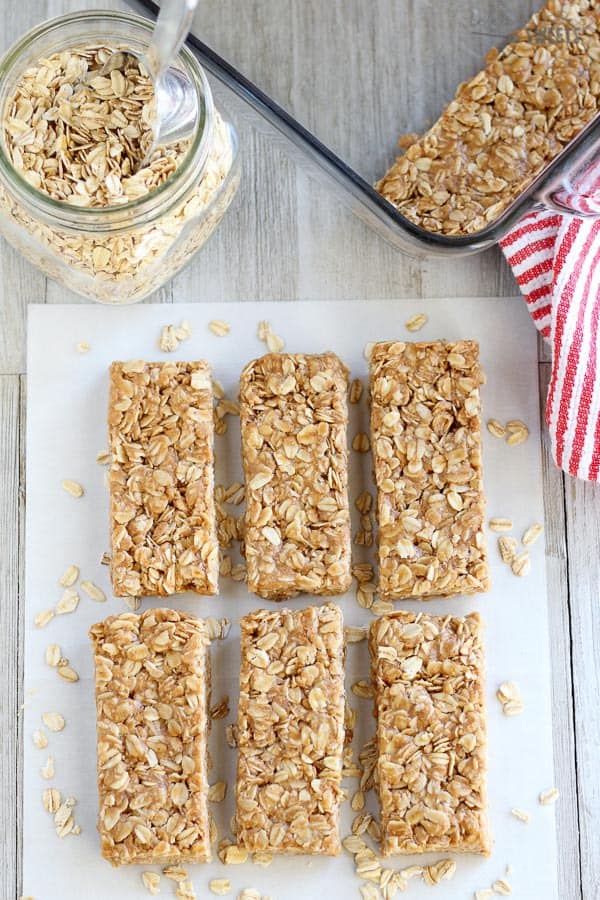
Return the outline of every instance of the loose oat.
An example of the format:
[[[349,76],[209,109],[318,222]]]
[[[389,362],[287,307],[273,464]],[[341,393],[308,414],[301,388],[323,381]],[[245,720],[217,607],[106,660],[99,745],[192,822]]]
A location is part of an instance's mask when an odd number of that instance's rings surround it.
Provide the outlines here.
[[[62,655],[59,645],[55,644],[51,644],[46,648],[45,655],[45,660],[46,664],[53,667],[57,666]]]
[[[43,722],[50,731],[55,732],[61,732],[65,726],[65,719],[60,713],[52,712],[43,713],[41,717]]]
[[[405,327],[411,332],[415,332],[420,330],[424,327],[428,320],[427,315],[420,313],[414,315],[408,319],[405,323]]]
[[[218,550],[213,492],[213,449],[212,396],[209,367],[203,362],[146,363],[140,360],[111,365],[109,425],[113,463],[110,470],[112,560],[111,574],[115,596],[167,595],[188,590],[208,594],[216,593],[218,574]]]
[[[489,520],[489,527],[491,531],[498,532],[506,532],[510,531],[513,527],[513,523],[511,519],[507,518],[493,518]]]
[[[151,895],[158,895],[160,892],[160,875],[154,872],[147,871],[142,873],[141,877],[144,885]]]
[[[93,600],[97,602],[106,602],[106,595],[100,588],[90,581],[82,581],[80,585],[81,589]]]
[[[273,857],[271,853],[267,851],[259,851],[252,854],[252,863],[261,867],[268,867],[273,862]]]
[[[367,631],[366,627],[348,626],[344,626],[344,635],[347,644],[354,643],[358,643],[366,639],[367,635]]]
[[[351,690],[354,695],[362,699],[369,699],[374,696],[373,689],[370,681],[363,679],[352,684]]]
[[[367,453],[370,448],[370,442],[369,438],[367,434],[363,432],[359,432],[354,436],[352,443],[352,448],[356,451],[362,453]]]
[[[37,749],[45,749],[48,745],[48,740],[46,736],[42,731],[38,729],[33,732],[32,738],[34,745]]]
[[[430,886],[434,886],[438,884],[443,880],[448,880],[452,878],[456,871],[456,861],[449,859],[444,859],[423,868],[423,878],[426,884]]]
[[[511,537],[503,536],[498,539],[498,545],[500,554],[503,561],[511,565],[517,554],[517,541]]]
[[[248,852],[245,848],[232,844],[225,848],[223,855],[223,862],[227,865],[237,865],[245,863],[248,858]]]
[[[36,614],[34,621],[35,626],[39,628],[45,627],[54,617],[55,613],[54,609],[46,609]]]
[[[357,378],[352,380],[349,391],[349,403],[355,405],[359,403],[362,397],[364,388],[361,379]]]
[[[77,580],[79,576],[79,569],[76,565],[72,565],[66,570],[60,579],[60,585],[66,588],[71,587]]]
[[[531,818],[530,814],[523,810],[518,808],[511,808],[511,814],[516,818],[525,824],[529,824]]]
[[[93,626],[90,632],[95,657],[98,751],[99,826],[102,855],[114,865],[196,862],[210,860],[207,767],[209,664],[208,654],[209,638],[203,621],[171,609],[152,609],[140,614],[124,613]],[[173,878],[173,868],[163,874]]]
[[[141,607],[141,597],[137,596],[131,596],[123,598],[126,606],[133,612],[137,612]]]
[[[506,880],[502,879],[498,879],[492,884],[492,888],[493,892],[499,895],[507,896],[512,894],[512,889]]]
[[[494,221],[596,114],[599,106],[600,84],[597,75],[600,40],[596,6],[585,0],[566,4],[548,0],[502,51],[491,53],[486,68],[458,87],[455,97],[432,128],[399,157],[376,187],[403,215],[429,231],[451,235],[472,234]],[[557,31],[577,33],[577,40],[553,39]]]
[[[225,798],[227,790],[227,783],[222,781],[210,785],[208,792],[208,800],[215,803],[222,802]]]
[[[64,592],[61,598],[56,605],[54,612],[58,615],[66,614],[74,612],[79,603],[79,595],[77,591],[72,588],[67,588]]]
[[[506,435],[506,429],[498,420],[494,419],[490,419],[487,423],[487,430],[495,437],[500,439],[504,439]]]
[[[232,888],[231,883],[228,879],[212,879],[209,883],[209,888],[211,892],[215,894],[220,896],[224,896],[230,893]]]
[[[240,384],[242,448],[246,487],[245,548],[249,589],[267,599],[285,599],[301,591],[324,596],[344,593],[350,585],[350,518],[347,489],[348,465],[346,440],[347,410],[347,371],[334,354],[310,355],[270,354],[248,364],[242,374]]]
[[[90,344],[86,341],[80,341],[76,346],[77,353],[84,354],[90,351]]]
[[[183,866],[173,865],[168,865],[163,868],[163,874],[169,879],[178,883],[182,883],[188,879],[188,874],[186,870]]]
[[[231,331],[231,326],[226,321],[220,320],[211,320],[208,324],[210,331],[217,336],[226,336]]]
[[[229,696],[225,695],[219,702],[210,708],[209,715],[211,719],[216,720],[222,719],[228,716],[230,711],[229,702]]]
[[[47,780],[54,778],[55,772],[54,756],[49,756],[44,766],[40,770],[41,777]]]
[[[484,889],[475,891],[475,900],[489,900],[493,897],[494,893],[493,889]]]
[[[417,596],[444,596],[488,590],[489,580],[483,523],[484,499],[482,483],[479,386],[483,381],[477,344],[471,340],[454,343],[376,343],[371,357],[371,422],[375,475],[378,489],[377,508],[379,531],[379,590],[383,600]]]
[[[377,780],[381,814],[382,854],[457,850],[489,854],[490,842],[486,814],[486,741],[483,650],[481,642],[479,615],[472,614],[464,618],[440,617],[402,612],[377,620],[371,626],[369,643],[377,720]],[[460,791],[454,789],[456,776],[460,778]]]
[[[79,498],[83,496],[84,492],[82,485],[75,481],[66,479],[61,482],[62,487],[65,491],[75,498]]]
[[[547,790],[540,793],[539,797],[539,801],[540,805],[545,806],[554,804],[558,799],[560,795],[558,789],[555,787]]]
[[[228,745],[231,749],[236,749],[238,745],[237,742],[237,727],[234,723],[226,726],[226,741]]]
[[[522,544],[525,546],[529,546],[535,543],[540,536],[543,532],[543,526],[540,524],[535,524],[526,529],[522,537]]]
[[[525,423],[518,420],[514,420],[507,422],[506,428],[509,433],[506,442],[509,446],[516,446],[526,441],[529,436],[529,431]]]
[[[96,461],[99,465],[103,466],[111,464],[112,458],[110,452],[107,450],[98,453],[96,457]]]
[[[67,665],[59,665],[57,669],[57,673],[61,679],[67,682],[72,683],[79,681],[79,676],[75,670],[71,667]]]
[[[178,347],[180,342],[184,341],[190,338],[192,333],[190,323],[186,320],[182,320],[181,325],[177,327],[171,324],[162,327],[158,343],[160,349],[164,352],[174,352]]]
[[[43,790],[42,799],[44,810],[49,813],[54,815],[59,809],[61,805],[61,793],[55,788],[50,788]]]
[[[511,564],[512,573],[521,577],[526,576],[529,574],[531,567],[531,560],[527,551],[523,551],[515,556]]]
[[[197,895],[191,881],[186,879],[178,884],[177,888],[175,891],[175,897],[179,900],[196,900]]]

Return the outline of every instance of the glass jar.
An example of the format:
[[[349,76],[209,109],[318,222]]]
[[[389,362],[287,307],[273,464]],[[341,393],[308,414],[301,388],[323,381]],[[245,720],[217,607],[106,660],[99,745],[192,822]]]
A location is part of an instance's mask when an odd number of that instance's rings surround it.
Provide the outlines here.
[[[3,138],[0,142],[0,233],[41,271],[79,294],[101,302],[117,304],[139,301],[175,275],[212,234],[234,197],[239,182],[238,145],[235,129],[215,108],[210,87],[200,64],[184,45],[176,64],[186,73],[197,92],[199,114],[198,125],[182,161],[166,180],[152,191],[121,205],[100,207],[76,206],[53,198],[30,183],[12,165]],[[149,44],[152,22],[123,12],[103,11],[70,14],[44,23],[17,42],[0,61],[0,109],[3,113],[23,72],[41,59],[70,48],[89,46],[124,47],[140,52]]]

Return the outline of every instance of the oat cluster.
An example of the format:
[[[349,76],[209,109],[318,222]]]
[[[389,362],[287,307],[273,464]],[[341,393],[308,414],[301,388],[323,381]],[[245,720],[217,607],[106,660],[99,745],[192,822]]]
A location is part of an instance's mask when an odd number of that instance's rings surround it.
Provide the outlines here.
[[[382,854],[455,851],[489,853],[490,845],[486,816],[486,741],[484,675],[484,653],[481,640],[481,622],[477,614],[454,618],[399,612],[375,621],[371,626],[369,644],[377,721],[377,786],[381,810]]]
[[[95,659],[98,746],[99,828],[103,856],[116,866],[128,863],[167,863],[210,860],[207,766],[208,699],[210,675],[208,651],[209,637],[203,620],[168,609],[154,609],[139,615],[128,613],[111,617],[90,629]]]
[[[544,6],[500,53],[492,50],[487,67],[462,85],[438,121],[424,136],[416,140],[395,162],[376,188],[412,222],[432,232],[454,235],[475,233],[495,220],[598,112],[600,96],[600,16],[596,0],[549,0]]]
[[[217,590],[219,558],[214,500],[213,416],[210,370],[205,361],[149,363],[138,361],[112,363],[110,371],[109,438],[112,460],[109,476],[112,555],[110,570],[115,596],[168,595],[189,590],[203,594],[214,594]]]
[[[320,595],[343,594],[351,584],[351,542],[348,494],[347,406],[348,372],[338,358],[330,353],[315,355],[271,353],[248,364],[242,374],[240,384],[240,407],[243,460],[246,490],[246,523],[245,546],[249,589],[267,599],[283,599],[304,592]]]
[[[485,591],[489,585],[484,535],[484,500],[481,457],[480,385],[483,381],[476,341],[427,343],[388,342],[375,344],[371,352],[371,432],[376,483],[379,536],[379,592],[384,601],[415,596],[426,597]]]
[[[339,823],[342,759],[344,744],[344,640],[342,614],[336,606],[327,604],[302,610],[257,611],[241,619],[241,650],[240,695],[238,714],[237,839],[240,846],[250,852],[269,850],[279,853],[315,853],[334,855],[340,852]]]

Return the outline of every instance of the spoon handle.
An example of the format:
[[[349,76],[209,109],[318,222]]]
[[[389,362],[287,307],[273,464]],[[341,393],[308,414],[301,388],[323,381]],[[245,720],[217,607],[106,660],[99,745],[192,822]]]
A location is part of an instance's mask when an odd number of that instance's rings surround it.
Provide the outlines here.
[[[153,33],[152,40],[146,54],[146,60],[150,68],[150,74],[153,79],[158,80],[164,71],[172,64],[188,33],[198,0],[163,0]]]

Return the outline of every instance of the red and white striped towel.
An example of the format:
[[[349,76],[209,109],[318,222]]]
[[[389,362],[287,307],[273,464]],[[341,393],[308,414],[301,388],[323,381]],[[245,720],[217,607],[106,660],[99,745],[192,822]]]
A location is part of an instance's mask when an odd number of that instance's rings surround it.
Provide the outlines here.
[[[600,292],[600,221],[542,210],[527,215],[501,240],[500,245],[515,275],[537,328],[553,347],[552,370],[546,405],[546,420],[551,438],[552,451],[557,465],[573,476],[592,481],[600,481],[600,357],[599,346]],[[600,204],[600,179],[596,179],[587,192],[562,196],[563,202],[575,211],[596,212]]]

